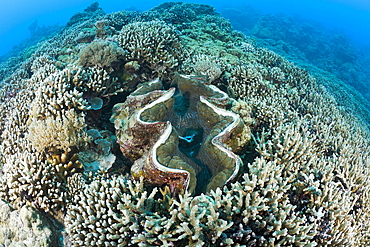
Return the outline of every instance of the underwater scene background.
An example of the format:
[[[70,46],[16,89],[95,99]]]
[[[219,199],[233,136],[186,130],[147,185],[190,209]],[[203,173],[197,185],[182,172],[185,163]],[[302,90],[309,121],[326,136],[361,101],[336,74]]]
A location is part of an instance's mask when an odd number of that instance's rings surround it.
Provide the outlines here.
[[[295,3],[290,1],[260,1],[252,6],[237,1],[228,3],[209,2],[195,3],[153,1],[132,4],[111,2],[71,1],[42,6],[43,1],[35,1],[30,5],[24,4],[17,18],[4,12],[3,26],[0,36],[3,46],[0,67],[0,246],[370,246],[370,116],[368,26],[361,24],[368,19],[370,8],[367,2],[317,1]],[[9,50],[11,27],[18,18],[20,31],[25,24],[31,36]],[[5,6],[2,11],[19,6],[20,2],[16,1]]]
[[[192,3],[211,4],[224,17],[230,20],[233,27],[251,37],[257,38],[262,45],[295,62],[299,60],[308,61],[317,67],[328,71],[356,88],[369,100],[369,74],[368,70],[370,53],[370,2],[362,0],[351,1],[347,0],[279,1],[264,0],[258,1],[209,1],[196,1]],[[0,25],[0,62],[12,56],[16,56],[20,51],[59,30],[69,21],[70,16],[86,8],[92,1],[86,0],[55,2],[42,0],[28,1],[17,0],[4,3],[0,11],[2,18]],[[100,2],[100,6],[108,13],[124,10],[137,11],[145,11],[158,5],[164,1],[152,1],[141,0],[133,2],[106,0]]]

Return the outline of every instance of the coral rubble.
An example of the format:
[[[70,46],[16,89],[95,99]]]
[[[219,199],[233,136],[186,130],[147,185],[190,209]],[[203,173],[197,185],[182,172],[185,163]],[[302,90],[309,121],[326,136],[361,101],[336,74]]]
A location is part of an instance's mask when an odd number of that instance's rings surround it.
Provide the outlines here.
[[[326,75],[316,73],[314,77],[306,71],[266,48],[256,46],[249,38],[233,30],[229,22],[217,14],[211,6],[186,3],[165,3],[145,12],[122,11],[106,15],[96,2],[83,12],[76,14],[60,33],[40,43],[28,59],[3,63],[0,74],[0,196],[3,200],[0,204],[0,245],[11,246],[271,246],[370,246],[370,132],[367,120],[349,112],[337,100],[341,92],[334,93],[325,86]],[[370,106],[360,98],[345,98],[349,106],[362,103],[364,108]],[[165,173],[151,175],[146,168],[153,163]],[[17,232],[9,218],[17,221],[27,219]]]

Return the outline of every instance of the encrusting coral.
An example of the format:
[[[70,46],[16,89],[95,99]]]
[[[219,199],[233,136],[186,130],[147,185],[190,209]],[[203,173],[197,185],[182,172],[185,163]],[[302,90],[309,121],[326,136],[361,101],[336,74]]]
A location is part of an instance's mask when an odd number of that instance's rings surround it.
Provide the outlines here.
[[[143,13],[125,11],[105,15],[96,3],[75,16],[64,30],[48,40],[43,41],[26,61],[14,60],[14,72],[0,74],[0,197],[14,207],[14,213],[29,207],[51,220],[54,237],[62,235],[65,246],[370,246],[370,154],[370,131],[367,116],[347,112],[360,102],[369,108],[369,104],[357,93],[352,99],[345,93],[331,91],[340,84],[319,73],[313,76],[282,57],[264,48],[259,47],[241,33],[232,30],[231,25],[207,5],[184,3],[166,3]],[[150,125],[172,124],[178,133],[179,146],[174,138],[167,142],[179,154],[178,150],[186,153],[196,162],[207,160],[211,154],[191,157],[195,147],[183,145],[201,132],[210,132],[195,143],[202,146],[233,124],[237,119],[244,122],[244,131],[230,132],[220,144],[224,151],[220,157],[220,166],[234,174],[218,181],[208,189],[203,188],[191,194],[194,184],[179,193],[173,193],[173,177],[167,177],[165,183],[148,183],[143,170],[136,170],[141,174],[134,179],[129,171],[147,150],[155,150],[143,139],[131,139],[139,132],[150,138],[148,130],[137,124],[139,120]],[[217,119],[224,124],[190,131],[183,123],[192,121],[205,111],[184,111],[200,100],[219,115],[210,111],[201,117],[204,125]],[[26,239],[19,239],[16,233],[13,239],[2,231],[0,245],[22,244],[32,246]],[[164,117],[153,109],[164,106],[167,100],[153,103],[162,96],[169,96],[174,106],[168,108]],[[220,105],[207,90],[215,87],[227,102]],[[236,167],[226,161],[231,157],[244,163],[234,175]],[[180,78],[195,82],[183,90],[179,84]],[[63,244],[50,241],[44,246],[61,246]],[[168,151],[161,161],[168,166]],[[129,101],[142,96],[146,101]],[[213,134],[209,134],[214,127],[221,127]],[[203,174],[196,180],[205,181]],[[212,149],[211,153],[217,155],[218,150]],[[127,154],[136,154],[135,160]],[[209,89],[199,90],[198,86]]]

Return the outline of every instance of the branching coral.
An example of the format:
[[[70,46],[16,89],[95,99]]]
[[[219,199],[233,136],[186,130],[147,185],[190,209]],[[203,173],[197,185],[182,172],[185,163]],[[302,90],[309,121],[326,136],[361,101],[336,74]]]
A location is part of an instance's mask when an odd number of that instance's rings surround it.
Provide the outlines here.
[[[357,236],[368,229],[362,225],[358,225],[353,219],[358,218],[357,206],[363,209],[363,205],[358,198],[368,193],[358,189],[360,183],[362,188],[369,188],[365,176],[356,170],[348,171],[349,167],[358,167],[358,169],[365,169],[365,174],[369,171],[366,167],[368,156],[361,161],[356,158],[362,155],[352,153],[353,149],[363,153],[363,148],[369,146],[362,141],[369,136],[360,121],[356,120],[350,128],[347,124],[353,120],[352,116],[348,116],[336,106],[336,102],[305,73],[272,54],[272,57],[260,61],[279,66],[289,75],[285,85],[264,82],[265,86],[261,83],[251,83],[246,89],[245,99],[248,99],[255,111],[252,115],[256,117],[256,124],[270,131],[256,138],[257,146],[256,150],[262,158],[276,162],[284,167],[281,176],[289,176],[296,174],[292,180],[294,187],[291,193],[292,203],[300,210],[304,210],[307,217],[317,228],[317,233],[313,239],[316,244],[326,244],[355,246],[353,234]],[[348,145],[354,145],[348,154]],[[362,130],[354,134],[353,129]],[[348,158],[349,157],[356,163],[351,162]],[[346,122],[339,118],[346,118]],[[340,166],[337,159],[341,160]],[[354,225],[360,228],[355,229]],[[316,217],[316,221],[311,220]],[[364,237],[362,241],[367,241]]]
[[[216,243],[220,238],[222,233],[233,224],[229,221],[222,218],[226,215],[218,213],[223,203],[215,203],[215,197],[202,195],[192,199],[188,194],[176,201],[170,198],[168,189],[160,192],[155,188],[149,195],[143,185],[143,181],[133,182],[123,177],[108,179],[99,179],[83,187],[83,193],[79,193],[73,198],[74,203],[68,207],[66,222],[68,230],[71,234],[71,239],[75,246],[98,246],[104,244],[123,246],[127,245],[142,246],[150,245],[155,246],[170,246],[174,244],[202,245],[206,243]],[[100,222],[100,227],[95,227],[95,222]],[[106,207],[106,214],[100,213]]]
[[[40,83],[39,87],[35,89],[35,98],[32,103],[30,112],[32,117],[39,118],[45,118],[50,116],[55,117],[60,115],[60,111],[64,110],[75,109],[85,110],[89,109],[88,102],[82,97],[84,93],[76,89],[73,85],[73,81],[78,78],[77,70],[67,68],[63,70],[53,73],[40,82],[38,77],[33,77],[34,81]]]
[[[11,203],[17,210],[27,204],[49,214],[53,221],[57,218],[66,228],[66,241],[75,246],[332,246],[370,246],[370,240],[370,181],[370,136],[367,114],[353,114],[348,110],[361,103],[362,109],[369,108],[368,102],[355,98],[359,95],[337,91],[332,94],[334,88],[352,90],[322,76],[319,72],[314,77],[280,56],[264,48],[247,46],[250,42],[243,35],[233,32],[228,24],[208,6],[179,3],[167,3],[149,12],[139,13],[122,12],[98,17],[91,15],[91,19],[84,22],[71,22],[70,26],[54,37],[41,43],[30,58],[20,66],[18,71],[0,82],[0,197]],[[223,106],[230,116],[239,115],[250,131],[238,133],[236,139],[254,138],[246,145],[236,145],[244,165],[237,176],[223,185],[226,180],[197,196],[186,193],[174,197],[165,183],[159,188],[142,180],[135,181],[127,175],[132,164],[121,156],[113,126],[109,121],[114,105],[126,101],[130,93],[143,86],[155,95],[161,92],[173,93],[176,110],[189,107],[187,97],[199,98],[193,83],[184,90],[170,89],[176,72],[194,73],[193,79],[205,87],[216,85],[236,99]],[[144,102],[136,101],[125,112],[142,111],[146,121],[151,124],[159,124],[152,106],[142,109]],[[81,33],[98,28],[106,40],[77,45],[76,37]],[[183,114],[173,124],[179,126],[194,119],[195,114]],[[154,82],[142,83],[158,76],[164,81],[160,88],[154,88]],[[104,47],[98,58],[82,55],[95,51],[95,46]],[[132,127],[131,118],[126,118],[115,125]],[[204,113],[205,124],[218,116]],[[128,134],[129,141],[120,141],[123,146],[133,140]],[[191,135],[179,135],[186,140],[190,140]],[[177,144],[171,139],[170,146],[177,148]],[[122,30],[116,37],[114,28]],[[145,144],[140,143],[138,149],[143,150]],[[65,209],[66,217],[59,213]],[[121,48],[127,56],[121,56]]]
[[[182,68],[186,74],[193,74],[200,75],[205,77],[210,84],[220,77],[225,70],[225,62],[222,58],[218,58],[214,56],[212,56],[201,54],[196,54],[198,55],[191,56],[183,62]]]
[[[231,71],[230,75],[228,79],[228,88],[232,95],[236,97],[243,97],[247,95],[247,91],[248,85],[253,84],[261,84],[262,80],[262,76],[261,74],[256,67],[256,65],[250,64],[246,65],[240,65],[235,67],[231,69]]]
[[[74,86],[79,90],[86,93],[90,99],[94,96],[106,97],[112,95],[116,94],[123,91],[125,89],[129,89],[125,85],[126,82],[118,82],[118,78],[112,77],[107,69],[103,69],[95,67],[91,68],[85,69],[79,69],[73,81]]]
[[[301,215],[295,206],[290,203],[288,193],[292,176],[283,178],[279,176],[282,167],[273,162],[267,162],[261,159],[249,166],[250,174],[245,174],[242,182],[233,184],[230,188],[218,189],[206,195],[191,197],[188,193],[176,200],[170,198],[169,190],[164,190],[159,193],[156,188],[149,194],[144,187],[142,181],[133,183],[126,178],[120,177],[109,179],[100,178],[89,185],[85,185],[83,190],[73,198],[73,202],[68,208],[66,221],[68,230],[71,234],[72,242],[77,246],[98,246],[104,243],[140,246],[150,245],[155,246],[188,245],[210,246],[214,245],[223,246],[234,246],[238,244],[268,246],[272,244],[281,245],[314,246],[309,244],[315,234],[315,225],[310,224],[305,216]],[[100,222],[99,226],[94,222]]]
[[[81,168],[81,164],[75,161],[69,160],[61,160],[51,157],[47,160],[39,153],[34,152],[34,153],[25,152],[25,153],[15,155],[8,159],[4,169],[4,174],[1,178],[0,196],[17,207],[19,207],[27,203],[36,208],[41,209],[47,212],[50,211],[55,213],[65,206],[65,188],[66,178],[70,171],[72,174],[76,169]],[[68,157],[68,154],[63,154],[67,157]]]
[[[268,162],[262,159],[257,159],[254,163],[249,165],[249,173],[244,175],[244,180],[240,184],[236,183],[225,193],[235,195],[229,206],[232,210],[231,216],[235,217],[234,226],[237,230],[231,234],[234,243],[251,245],[252,243],[261,246],[268,246],[274,242],[273,246],[314,246],[309,244],[315,233],[315,226],[309,223],[307,218],[298,211],[296,206],[292,205],[288,196],[291,184],[292,175],[284,176],[280,176],[284,167],[276,164],[275,162]]]
[[[84,114],[78,114],[73,110],[69,110],[65,112],[61,112],[61,116],[58,116],[54,118],[50,117],[43,119],[39,120],[35,119],[29,124],[28,138],[31,142],[33,146],[37,151],[41,152],[46,151],[51,152],[55,152],[56,150],[69,151],[73,148],[79,148],[85,145],[88,140],[88,138],[84,130],[86,126],[84,119]]]
[[[147,66],[152,70],[160,74],[172,69],[177,66],[182,51],[182,47],[178,35],[173,27],[162,21],[150,21],[148,22],[137,22],[129,24],[123,27],[118,38],[118,42],[123,48],[129,52],[129,59],[136,60],[141,64]]]
[[[156,193],[156,189],[149,196],[143,187],[143,183],[136,182],[134,183],[126,178],[114,178],[110,179],[102,179],[94,181],[89,185],[85,185],[82,189],[83,193],[75,194],[73,200],[74,204],[69,205],[68,212],[66,219],[66,225],[68,230],[71,235],[71,240],[74,246],[98,246],[107,243],[114,246],[119,244],[122,246],[128,245],[135,234],[140,233],[142,226],[137,219],[145,220],[145,213],[151,206],[149,201],[154,201],[153,197]],[[95,224],[99,221],[99,226]]]

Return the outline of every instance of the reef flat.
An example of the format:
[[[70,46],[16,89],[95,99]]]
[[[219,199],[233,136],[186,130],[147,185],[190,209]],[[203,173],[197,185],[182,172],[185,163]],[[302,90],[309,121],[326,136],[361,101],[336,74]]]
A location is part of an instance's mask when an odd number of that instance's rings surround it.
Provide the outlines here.
[[[331,93],[337,82],[317,72],[314,76],[273,52],[257,45],[248,37],[237,31],[209,5],[168,2],[145,12],[122,11],[106,15],[96,2],[72,17],[66,27],[56,35],[25,51],[28,56],[18,56],[0,65],[0,245],[11,246],[370,246],[370,136],[369,123],[359,114],[351,114],[343,105],[369,104],[359,94],[353,93],[356,97],[340,97],[340,92]]]

